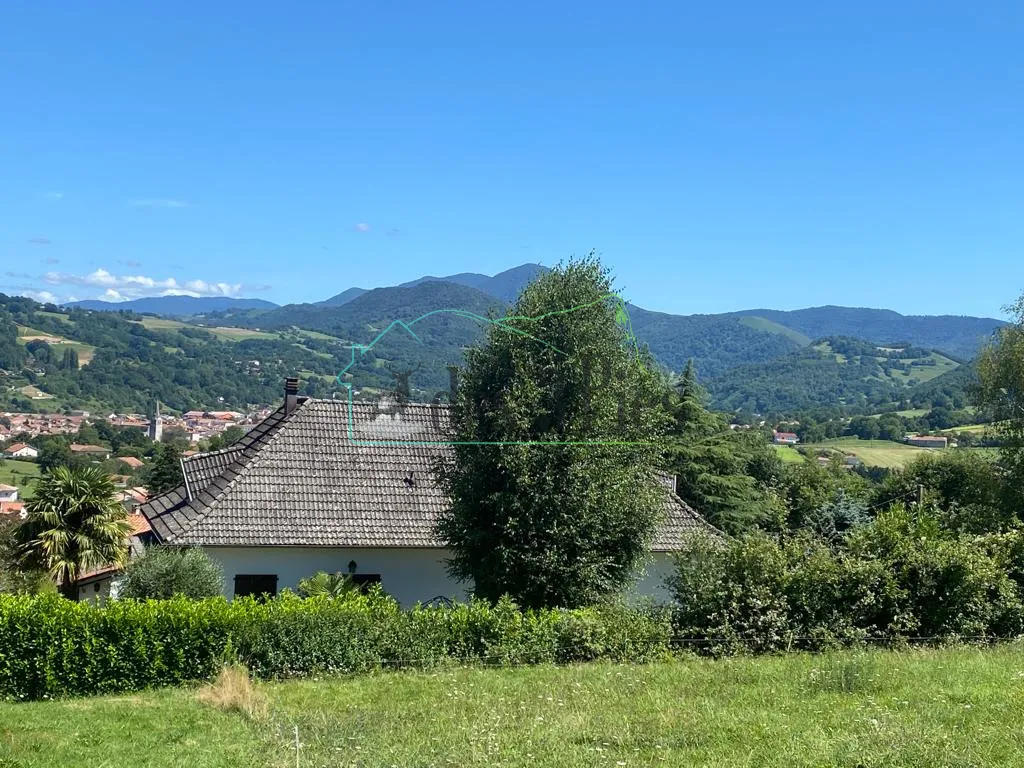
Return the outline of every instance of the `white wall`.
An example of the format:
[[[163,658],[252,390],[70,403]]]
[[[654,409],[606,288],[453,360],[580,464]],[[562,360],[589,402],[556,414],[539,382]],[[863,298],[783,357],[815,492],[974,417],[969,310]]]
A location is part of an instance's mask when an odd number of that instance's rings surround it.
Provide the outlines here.
[[[17,501],[18,493],[17,489],[8,491],[4,490],[0,490],[0,501]]]
[[[101,602],[111,596],[111,587],[113,580],[113,576],[108,577],[94,581],[78,587],[78,600],[85,602]]]
[[[654,553],[629,593],[630,599],[651,598],[660,603],[668,603],[671,599],[671,595],[665,584],[665,580],[672,572],[674,565],[673,554],[664,552]]]
[[[222,566],[224,574],[224,594],[229,598],[233,596],[235,574],[272,574],[278,576],[278,591],[286,588],[295,589],[299,580],[310,576],[319,571],[347,573],[349,561],[356,560],[358,574],[380,574],[382,588],[406,607],[441,596],[464,601],[468,595],[467,585],[456,582],[446,573],[444,562],[446,551],[439,549],[401,549],[395,548],[363,549],[281,547],[206,547],[204,552]],[[630,599],[653,598],[659,602],[666,602],[671,598],[663,582],[672,569],[672,556],[668,553],[655,553],[629,594]]]
[[[467,597],[465,585],[460,585],[447,575],[443,561],[446,553],[441,549],[354,548],[257,547],[253,548],[207,547],[203,551],[224,568],[224,595],[232,598],[234,590],[234,576],[238,574],[272,574],[278,577],[278,590],[285,588],[295,589],[299,580],[310,576],[319,571],[348,573],[348,562],[355,560],[357,564],[356,574],[380,574],[382,588],[406,607],[441,596],[461,600]]]

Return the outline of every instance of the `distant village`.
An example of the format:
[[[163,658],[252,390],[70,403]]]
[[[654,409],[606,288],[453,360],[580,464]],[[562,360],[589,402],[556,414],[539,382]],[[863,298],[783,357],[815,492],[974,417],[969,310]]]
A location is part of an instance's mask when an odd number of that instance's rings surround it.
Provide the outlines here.
[[[0,442],[16,435],[26,435],[33,437],[44,435],[70,435],[77,434],[85,422],[103,420],[114,426],[140,429],[148,433],[158,431],[149,416],[137,414],[92,414],[88,411],[74,410],[67,414],[45,413],[0,412]],[[231,426],[245,426],[257,423],[270,414],[270,408],[265,408],[244,414],[236,411],[211,411],[191,410],[179,416],[159,415],[160,431],[174,429],[185,433],[191,443],[200,443],[222,433]]]

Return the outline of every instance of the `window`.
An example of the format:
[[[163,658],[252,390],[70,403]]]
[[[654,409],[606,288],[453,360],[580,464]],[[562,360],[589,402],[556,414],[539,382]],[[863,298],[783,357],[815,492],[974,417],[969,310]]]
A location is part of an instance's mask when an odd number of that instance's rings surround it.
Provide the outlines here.
[[[372,584],[380,584],[382,580],[380,574],[353,574],[349,577],[355,585],[363,592],[367,591]]]
[[[250,596],[257,597],[276,596],[278,575],[261,575],[239,574],[234,577],[234,597],[241,597]]]

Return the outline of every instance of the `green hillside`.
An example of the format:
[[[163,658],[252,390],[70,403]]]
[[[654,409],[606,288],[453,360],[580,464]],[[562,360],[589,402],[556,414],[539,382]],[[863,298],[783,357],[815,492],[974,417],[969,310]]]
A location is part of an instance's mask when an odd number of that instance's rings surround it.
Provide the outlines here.
[[[714,405],[724,410],[743,410],[762,413],[787,413],[826,404],[843,406],[856,412],[869,412],[881,410],[911,396],[918,386],[952,373],[962,366],[958,362],[938,352],[907,346],[880,346],[852,338],[829,338],[774,360],[759,364],[740,366],[710,380],[707,385]]]
[[[739,318],[739,323],[756,330],[783,335],[801,346],[807,346],[811,344],[811,338],[799,332],[774,321],[762,317],[754,316],[746,316]]]

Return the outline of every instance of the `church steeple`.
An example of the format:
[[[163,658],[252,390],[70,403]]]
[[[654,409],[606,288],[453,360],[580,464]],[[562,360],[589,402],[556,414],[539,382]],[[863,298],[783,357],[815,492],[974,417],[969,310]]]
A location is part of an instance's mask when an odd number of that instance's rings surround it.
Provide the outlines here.
[[[148,435],[153,442],[160,442],[162,435],[162,418],[160,412],[160,404],[158,399],[155,403],[155,409],[154,414],[150,420],[149,424]]]

